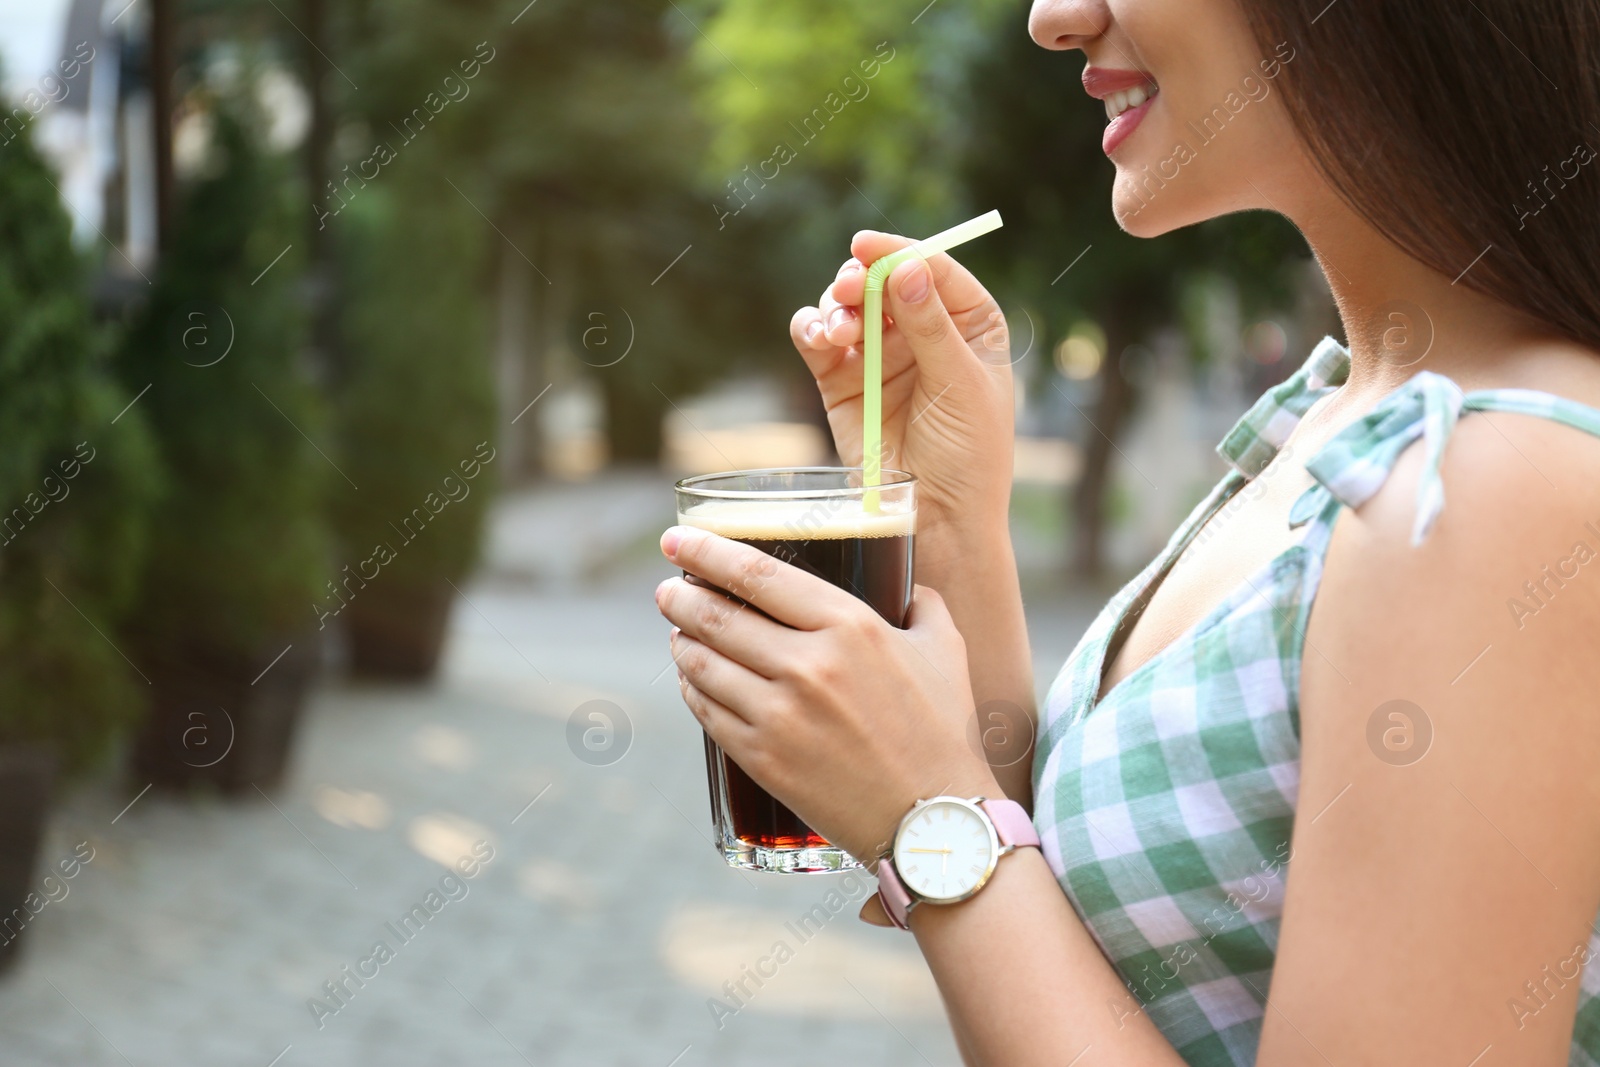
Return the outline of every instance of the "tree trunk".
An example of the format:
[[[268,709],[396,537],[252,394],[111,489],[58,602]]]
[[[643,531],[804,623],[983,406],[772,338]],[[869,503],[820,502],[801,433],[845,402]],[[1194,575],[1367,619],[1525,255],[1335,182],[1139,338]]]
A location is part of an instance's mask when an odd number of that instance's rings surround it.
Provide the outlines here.
[[[328,167],[334,130],[327,89],[328,55],[335,51],[328,35],[324,0],[303,0],[302,9],[305,46],[302,53],[310,102],[310,121],[305,150],[306,179],[313,203],[321,202],[329,176]],[[308,277],[311,297],[310,320],[310,340],[317,371],[322,378],[342,385],[348,372],[340,345],[339,324],[338,274],[335,264],[331,230],[314,210],[309,212],[308,257]]]
[[[667,402],[654,388],[639,390],[619,376],[603,371],[598,375],[604,400],[606,430],[611,462],[659,462],[663,445],[662,424]]]
[[[541,441],[538,432],[539,422],[527,406],[543,387],[533,367],[538,356],[534,329],[543,295],[534,287],[539,281],[527,258],[509,241],[500,241],[496,275],[496,329],[495,350],[499,407],[500,447],[507,479],[511,483],[536,477],[542,469]]]
[[[1116,443],[1134,406],[1137,392],[1122,368],[1121,354],[1137,340],[1132,310],[1119,300],[1114,300],[1102,323],[1106,336],[1106,355],[1099,370],[1100,392],[1090,418],[1082,472],[1072,492],[1073,538],[1071,570],[1080,577],[1098,577],[1104,570],[1104,541]]]

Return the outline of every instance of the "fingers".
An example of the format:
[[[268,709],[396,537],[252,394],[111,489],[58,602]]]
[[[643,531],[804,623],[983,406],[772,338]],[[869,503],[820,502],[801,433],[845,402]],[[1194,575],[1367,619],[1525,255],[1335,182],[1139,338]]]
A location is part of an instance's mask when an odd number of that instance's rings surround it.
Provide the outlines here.
[[[826,335],[830,343],[843,347],[858,343],[862,338],[861,309],[865,269],[859,260],[852,258],[842,265],[834,282],[823,293],[818,304]]]
[[[725,705],[701,691],[680,671],[679,680],[680,692],[686,705],[708,735],[726,751],[740,751],[749,741],[756,730]]]
[[[952,315],[961,315],[989,303],[992,298],[984,286],[964,267],[947,253],[937,253],[926,261],[935,273],[939,293]],[[869,266],[883,256],[916,243],[912,238],[869,230],[857,232],[852,241],[851,250],[855,259]],[[845,303],[860,305],[864,288],[865,270],[852,279],[841,278],[834,286],[836,297]]]
[[[930,263],[914,259],[898,266],[885,283],[885,307],[894,319],[896,327],[912,351],[920,374],[936,389],[971,376],[971,371],[980,365],[972,350],[956,327],[943,299],[937,276]]]
[[[801,350],[829,345],[842,348],[861,343],[864,331],[861,310],[865,295],[866,267],[883,256],[915,243],[912,239],[873,231],[863,231],[857,235],[852,247],[859,252],[842,265],[833,283],[821,294],[816,308],[803,309],[791,323],[791,335]],[[949,313],[957,314],[990,302],[989,294],[968,272],[947,255],[939,254],[927,261],[940,276],[939,295],[948,301],[960,298],[964,303],[950,305]]]
[[[673,578],[661,584],[657,598],[662,614],[686,634],[767,679],[776,678],[785,673],[783,664],[793,662],[792,642],[794,631],[720,592],[692,584],[681,578]]]
[[[833,347],[846,347],[860,338],[859,309],[861,286],[858,278],[864,275],[864,268],[858,260],[850,259],[842,265],[834,283],[822,292],[817,306],[800,309],[791,320],[790,329],[792,340],[802,352]],[[844,299],[835,291],[842,279],[857,278],[854,299]]]
[[[786,563],[758,549],[694,527],[674,526],[664,533],[660,543],[663,554],[686,571],[759,608],[777,622],[801,630],[815,630],[839,623],[865,607],[850,593]]]
[[[860,308],[841,303],[836,297],[831,286],[824,294],[819,308],[826,338],[830,344],[840,347],[846,347],[860,341],[862,336],[862,320]]]
[[[860,259],[853,257],[842,265],[830,289],[837,300],[847,306],[859,307],[863,300],[866,273],[865,266]]]
[[[683,680],[743,721],[748,723],[773,701],[772,683],[705,644],[680,632],[674,632],[669,639],[673,659]]]
[[[825,338],[823,319],[820,309],[816,307],[805,307],[796,311],[791,319],[790,328],[791,338],[797,349],[809,360],[814,353],[835,348]]]

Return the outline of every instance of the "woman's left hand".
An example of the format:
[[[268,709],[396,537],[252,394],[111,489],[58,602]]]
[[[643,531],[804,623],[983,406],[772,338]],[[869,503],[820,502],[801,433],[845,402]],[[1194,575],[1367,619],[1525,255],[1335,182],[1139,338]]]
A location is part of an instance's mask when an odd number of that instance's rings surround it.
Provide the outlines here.
[[[675,627],[670,639],[685,701],[705,730],[741,768],[819,833],[867,864],[887,850],[901,818],[917,799],[943,794],[1003,796],[976,742],[976,721],[963,640],[936,591],[916,585],[907,629],[897,629],[854,595],[757,549],[695,528],[676,526],[665,532],[660,547],[669,560],[718,589],[709,589],[676,576],[661,583],[656,592],[657,607]],[[753,611],[717,590],[726,590],[760,611]]]

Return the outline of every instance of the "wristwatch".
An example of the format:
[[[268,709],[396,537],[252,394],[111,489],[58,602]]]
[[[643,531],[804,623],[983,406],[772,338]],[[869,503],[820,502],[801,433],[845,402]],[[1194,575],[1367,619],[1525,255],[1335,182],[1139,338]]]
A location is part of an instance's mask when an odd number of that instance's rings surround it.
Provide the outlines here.
[[[877,869],[880,901],[891,922],[900,929],[908,929],[909,911],[919,903],[952,904],[971,898],[989,881],[1000,858],[1019,847],[1038,847],[1041,843],[1027,811],[1013,800],[938,796],[917,801],[900,823],[891,849],[880,859]]]

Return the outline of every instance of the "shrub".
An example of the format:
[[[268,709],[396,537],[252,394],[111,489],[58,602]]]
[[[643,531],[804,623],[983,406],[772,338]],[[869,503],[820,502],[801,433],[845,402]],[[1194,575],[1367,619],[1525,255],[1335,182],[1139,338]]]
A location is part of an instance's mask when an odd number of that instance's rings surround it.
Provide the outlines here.
[[[281,637],[307,628],[326,556],[326,529],[321,510],[324,479],[338,478],[327,450],[321,407],[307,368],[302,365],[307,319],[295,292],[299,264],[284,161],[264,156],[252,141],[236,105],[223,105],[216,113],[213,174],[198,181],[182,201],[150,300],[128,332],[117,368],[131,390],[151,385],[144,402],[171,482],[160,508],[156,540],[142,578],[136,622],[128,638],[155,659],[223,663],[253,660]]]
[[[346,241],[349,289],[342,331],[350,369],[338,403],[340,450],[359,492],[335,484],[332,510],[344,555],[337,580],[342,581],[382,544],[393,549],[393,558],[358,596],[372,601],[403,600],[408,592],[463,577],[477,558],[494,478],[495,409],[488,336],[488,303],[484,295],[482,221],[419,157],[402,161],[412,167],[371,184],[339,219]]]
[[[69,773],[95,763],[139,706],[147,681],[123,653],[133,651],[116,638],[118,620],[129,606],[146,540],[148,506],[161,480],[143,406],[113,383],[104,367],[105,335],[90,319],[83,264],[71,246],[69,223],[49,174],[26,132],[0,149],[0,441],[0,708],[0,743],[41,742],[51,746]]]

